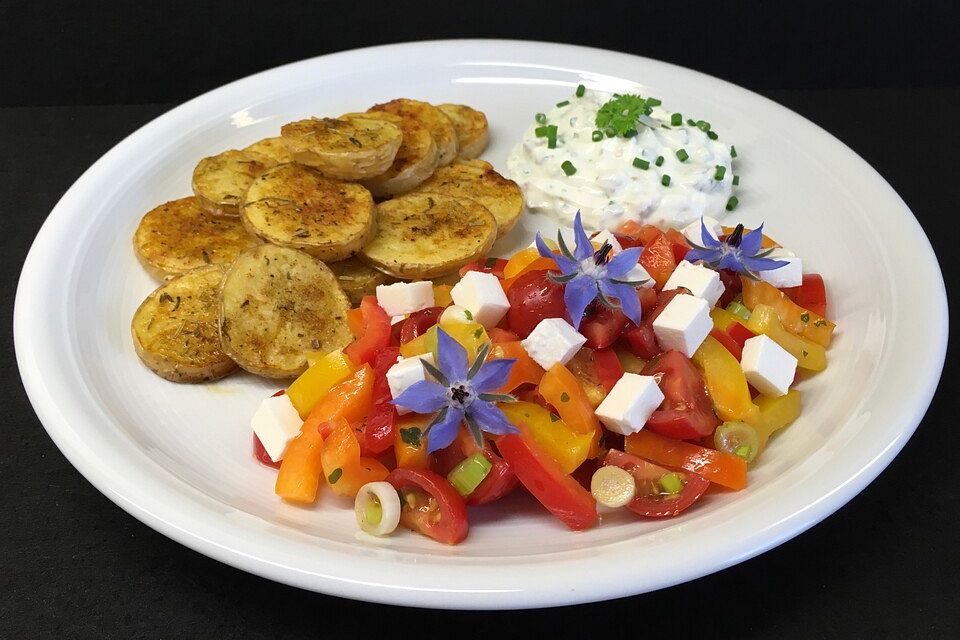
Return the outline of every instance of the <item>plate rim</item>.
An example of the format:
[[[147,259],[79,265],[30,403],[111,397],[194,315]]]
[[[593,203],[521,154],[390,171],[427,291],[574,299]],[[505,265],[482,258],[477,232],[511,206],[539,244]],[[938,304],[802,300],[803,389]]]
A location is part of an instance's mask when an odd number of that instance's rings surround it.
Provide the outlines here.
[[[605,49],[539,41],[479,39],[455,39],[397,43],[342,51],[292,62],[241,78],[206,92],[167,111],[133,131],[90,166],[64,194],[43,223],[31,245],[20,274],[14,306],[14,342],[21,379],[32,406],[48,434],[70,463],[105,496],[149,527],[194,550],[232,566],[280,582],[335,595],[391,604],[448,608],[522,608],[570,604],[624,596],[638,592],[604,587],[571,591],[563,589],[490,592],[480,598],[474,589],[459,590],[441,587],[413,591],[401,585],[375,584],[352,584],[337,576],[298,572],[198,535],[195,531],[177,525],[175,519],[149,511],[117,489],[119,483],[84,454],[81,443],[72,441],[68,416],[63,414],[41,379],[39,370],[26,360],[31,351],[28,297],[34,268],[42,259],[43,243],[53,235],[59,211],[68,208],[83,186],[92,179],[99,169],[159,122],[171,119],[240,84],[298,66],[306,66],[341,56],[364,55],[384,50],[448,47],[477,49],[501,46],[559,48],[643,61],[730,87],[783,111],[817,129],[860,163],[895,199],[926,246],[926,257],[937,278],[929,286],[936,296],[931,305],[939,309],[932,333],[939,338],[932,347],[934,357],[922,390],[913,403],[896,439],[849,481],[835,490],[833,500],[782,522],[779,531],[746,549],[739,547],[709,567],[685,566],[666,579],[649,581],[643,591],[654,590],[713,573],[757,555],[802,533],[846,504],[882,472],[903,447],[920,423],[937,389],[946,355],[949,326],[947,298],[942,273],[926,234],[905,202],[878,172],[857,153],[820,126],[772,100],[723,79],[655,59]]]

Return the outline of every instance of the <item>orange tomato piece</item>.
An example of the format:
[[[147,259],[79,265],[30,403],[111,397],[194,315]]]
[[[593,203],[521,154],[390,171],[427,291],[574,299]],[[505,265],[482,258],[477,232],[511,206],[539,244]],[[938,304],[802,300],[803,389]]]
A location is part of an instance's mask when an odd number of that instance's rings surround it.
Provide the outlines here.
[[[385,479],[390,472],[379,462],[371,458],[361,458],[359,441],[354,430],[344,419],[340,418],[333,423],[333,427],[323,444],[320,453],[324,477],[334,493],[341,496],[355,496],[358,490],[366,483]]]
[[[564,364],[557,363],[543,375],[539,385],[539,391],[543,398],[554,407],[562,420],[574,431],[581,434],[587,434],[597,432],[601,426],[594,412],[593,408],[583,386]]]
[[[653,227],[645,227],[641,234],[641,241],[648,240],[644,242],[644,248],[639,262],[655,281],[658,288],[662,289],[676,268],[676,263],[672,244],[663,233]]]
[[[341,474],[335,481],[331,482],[332,477],[328,476],[328,483],[336,495],[347,497],[355,497],[359,490],[367,483],[384,481],[391,472],[375,458],[361,457],[341,468]]]
[[[322,472],[321,451],[324,441],[317,428],[304,426],[298,436],[289,444],[280,467],[275,486],[275,492],[282,498],[289,501],[307,504],[313,503],[316,498]]]
[[[498,389],[498,393],[509,393],[523,384],[538,384],[544,375],[544,371],[530,356],[519,341],[511,342],[494,343],[490,352],[490,359],[498,359],[511,358],[517,360],[511,370],[505,383]]]
[[[752,310],[757,304],[763,304],[774,308],[784,328],[794,334],[800,336],[825,347],[830,345],[836,325],[817,314],[804,308],[797,304],[781,291],[767,282],[756,281],[741,275],[741,280],[743,284],[743,302],[746,307]]]
[[[740,490],[747,486],[747,464],[745,460],[729,454],[686,442],[658,435],[646,429],[627,436],[624,449],[631,454],[663,466],[678,468],[699,474],[711,481],[731,489]]]
[[[395,424],[394,435],[395,439],[394,450],[397,466],[401,468],[422,469],[428,469],[430,465],[430,458],[427,452],[427,440],[423,434],[431,420],[431,416],[418,414],[408,414],[398,418]],[[411,437],[407,429],[420,429],[420,438]],[[419,444],[414,442],[419,439]],[[406,432],[407,437],[403,438]]]
[[[341,418],[348,422],[360,422],[366,417],[371,407],[375,374],[370,365],[364,365],[349,378],[332,387],[328,393],[316,404],[304,423],[313,425],[323,433],[322,425]]]

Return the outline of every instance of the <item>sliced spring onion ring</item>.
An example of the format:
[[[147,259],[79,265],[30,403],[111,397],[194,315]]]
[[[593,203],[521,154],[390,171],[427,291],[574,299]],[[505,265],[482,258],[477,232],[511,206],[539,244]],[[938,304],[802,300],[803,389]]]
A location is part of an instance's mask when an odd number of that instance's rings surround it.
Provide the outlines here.
[[[448,475],[448,479],[452,485],[462,496],[466,497],[473,493],[491,470],[492,464],[483,454],[478,452],[461,461]]]
[[[759,451],[760,441],[756,430],[747,423],[736,421],[722,423],[716,430],[714,436],[714,443],[717,449],[737,456],[745,460],[749,463],[755,459]]]
[[[401,505],[397,491],[390,483],[382,481],[365,484],[358,492],[355,501],[355,513],[359,526],[364,532],[378,536],[388,535],[396,529],[400,521]]]
[[[751,313],[741,302],[733,301],[727,306],[727,311],[741,319],[745,322],[749,321]]]
[[[591,492],[595,500],[604,507],[617,508],[625,506],[631,502],[636,495],[636,482],[634,478],[628,471],[616,466],[609,465],[601,467],[593,474],[591,481]]]

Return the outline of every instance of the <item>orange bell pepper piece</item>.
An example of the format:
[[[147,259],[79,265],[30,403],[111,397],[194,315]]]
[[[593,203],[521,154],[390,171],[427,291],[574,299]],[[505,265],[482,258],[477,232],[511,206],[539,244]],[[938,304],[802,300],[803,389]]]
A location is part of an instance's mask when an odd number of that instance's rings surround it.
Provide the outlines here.
[[[629,453],[663,466],[678,468],[699,474],[711,481],[734,490],[741,490],[747,486],[747,464],[745,460],[735,456],[687,442],[665,437],[644,429],[628,436],[625,441],[625,450]]]
[[[563,421],[574,431],[581,434],[591,434],[600,429],[599,421],[594,413],[593,408],[583,387],[574,375],[563,364],[557,363],[543,375],[539,385],[539,390],[544,399],[555,408]]]
[[[756,305],[761,304],[769,306],[775,309],[783,327],[792,333],[825,347],[829,347],[836,325],[821,316],[798,305],[777,288],[766,282],[753,280],[741,275],[741,280],[743,284],[743,305],[752,310]]]
[[[651,225],[641,225],[633,221],[627,221],[616,230],[617,234],[631,237],[640,241],[644,247],[640,260],[641,264],[655,281],[658,289],[662,289],[676,267],[676,262],[673,250],[673,244],[660,229]]]
[[[500,359],[509,358],[516,359],[516,363],[512,367],[505,383],[498,389],[498,393],[509,393],[523,384],[538,384],[544,375],[544,370],[533,360],[522,346],[519,341],[511,342],[493,343],[490,353],[489,359]]]
[[[347,322],[350,330],[355,339],[363,335],[364,329],[361,309],[358,307],[356,308],[352,308],[347,311]]]
[[[305,420],[304,428],[308,425],[318,429],[322,435],[326,436],[329,430],[328,423],[342,418],[348,422],[354,423],[362,421],[367,415],[372,405],[373,387],[375,376],[373,369],[369,365],[365,365],[355,372],[353,376],[333,386],[330,390],[316,405]]]
[[[783,327],[776,310],[772,307],[762,304],[757,304],[752,310],[750,318],[746,324],[747,329],[756,334],[765,334],[798,359],[798,367],[810,372],[816,372],[824,370],[827,365],[825,347],[788,331]]]
[[[359,443],[355,432],[345,420],[341,418],[333,422],[333,428],[321,448],[320,455],[324,475],[328,484],[336,495],[345,496],[354,496],[365,483],[383,480],[389,475],[389,471],[377,459],[361,457]]]
[[[428,469],[430,465],[430,458],[427,452],[427,441],[424,433],[431,419],[430,415],[408,414],[398,418],[394,431],[395,438],[394,449],[397,467],[415,469]],[[408,431],[412,429],[418,429],[419,433]]]
[[[322,472],[321,453],[323,438],[316,428],[304,426],[297,437],[289,443],[280,467],[275,486],[275,493],[285,500],[307,504],[313,503],[316,498]]]

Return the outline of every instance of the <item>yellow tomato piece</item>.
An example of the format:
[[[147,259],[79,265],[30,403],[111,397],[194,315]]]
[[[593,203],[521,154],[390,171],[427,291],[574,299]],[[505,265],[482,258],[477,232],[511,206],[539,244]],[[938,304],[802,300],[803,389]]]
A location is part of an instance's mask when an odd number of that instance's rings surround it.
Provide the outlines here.
[[[574,431],[581,434],[590,434],[595,432],[600,426],[584,388],[570,370],[562,364],[558,363],[545,373],[540,382],[539,387],[540,393],[547,402],[556,409],[563,421]]]
[[[557,416],[538,404],[526,402],[514,402],[499,405],[510,422],[517,426],[523,437],[531,442],[539,450],[547,454],[558,464],[565,474],[570,474],[580,466],[589,456],[595,445],[596,433],[581,434],[574,431]]]
[[[735,322],[742,322],[742,320],[729,311],[718,307],[715,307],[710,310],[710,315],[714,323],[715,328],[721,331],[725,331]]]
[[[775,309],[767,305],[757,304],[751,312],[751,316],[746,325],[748,329],[757,334],[765,334],[798,359],[798,367],[813,372],[821,371],[827,367],[825,347],[789,332],[782,325]]]
[[[398,468],[429,469],[430,459],[427,450],[427,439],[424,433],[433,416],[412,413],[399,417],[395,424],[395,436],[394,451]],[[409,429],[419,429],[420,433],[419,444],[415,443],[418,438],[409,436]]]
[[[452,286],[445,284],[435,284],[433,288],[434,292],[434,306],[445,307],[453,303],[451,293]]]
[[[787,426],[800,416],[801,408],[801,396],[799,390],[793,389],[785,395],[777,397],[771,397],[761,396],[757,398],[756,403],[760,411],[760,419],[755,426],[760,442],[760,451],[764,448],[770,436],[777,431]]]
[[[762,248],[765,249],[780,247],[781,245],[765,234],[762,237]],[[729,235],[733,233],[736,227],[722,226],[722,231],[724,235]],[[752,229],[745,229],[744,234],[748,233]]]
[[[647,361],[634,354],[627,349],[618,344],[614,346],[614,350],[624,372],[629,373],[640,374],[646,365]]]
[[[746,379],[739,362],[725,347],[712,336],[708,336],[704,342],[694,354],[692,360],[703,373],[708,391],[718,415],[725,421],[742,421],[754,425],[759,417],[759,410],[752,400]]]
[[[286,393],[294,407],[298,410],[301,418],[305,419],[320,400],[324,398],[331,388],[354,373],[356,367],[342,351],[337,350],[326,354],[318,359],[302,374],[291,384]]]
[[[836,325],[819,315],[799,306],[777,288],[766,282],[752,280],[742,275],[741,280],[743,284],[743,305],[752,310],[757,304],[765,304],[775,309],[783,327],[788,331],[824,347],[829,346]]]
[[[539,250],[535,247],[528,247],[515,254],[509,259],[504,267],[504,279],[509,279],[517,276],[528,266],[540,257]]]
[[[441,323],[441,328],[465,348],[468,354],[468,358],[471,364],[476,357],[482,345],[491,341],[484,328],[481,324],[474,322],[463,323],[454,321]],[[437,357],[435,342],[433,350],[435,358]]]

